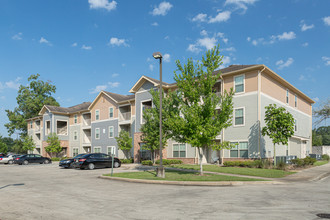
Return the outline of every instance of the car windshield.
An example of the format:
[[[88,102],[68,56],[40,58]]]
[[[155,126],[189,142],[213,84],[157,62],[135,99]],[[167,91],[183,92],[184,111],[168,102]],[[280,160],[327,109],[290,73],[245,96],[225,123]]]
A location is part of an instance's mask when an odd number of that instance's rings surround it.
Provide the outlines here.
[[[73,158],[79,158],[85,155],[86,154],[78,154],[78,155]]]

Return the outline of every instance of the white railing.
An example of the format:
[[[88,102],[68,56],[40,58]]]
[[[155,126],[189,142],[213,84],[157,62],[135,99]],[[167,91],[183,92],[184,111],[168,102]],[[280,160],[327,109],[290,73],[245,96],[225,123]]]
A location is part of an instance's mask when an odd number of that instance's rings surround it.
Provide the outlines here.
[[[131,120],[131,112],[126,112],[124,113],[120,113],[120,115],[119,120],[122,121]]]

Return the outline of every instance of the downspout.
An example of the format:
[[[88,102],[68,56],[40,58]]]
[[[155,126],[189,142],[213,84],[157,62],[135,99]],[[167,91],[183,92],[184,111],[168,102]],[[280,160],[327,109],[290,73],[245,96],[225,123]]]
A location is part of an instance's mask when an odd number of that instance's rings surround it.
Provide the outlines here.
[[[221,81],[222,82],[221,85],[221,96],[223,96],[224,92],[224,80],[222,76],[223,75],[220,75]],[[222,166],[223,164],[224,154],[224,150],[223,148],[220,152],[221,164]],[[221,140],[222,144],[224,141],[224,127],[222,130],[222,135]]]
[[[265,65],[261,71],[258,71],[258,99],[257,97],[258,103],[257,113],[258,121],[258,156],[261,160],[261,73],[266,69]]]

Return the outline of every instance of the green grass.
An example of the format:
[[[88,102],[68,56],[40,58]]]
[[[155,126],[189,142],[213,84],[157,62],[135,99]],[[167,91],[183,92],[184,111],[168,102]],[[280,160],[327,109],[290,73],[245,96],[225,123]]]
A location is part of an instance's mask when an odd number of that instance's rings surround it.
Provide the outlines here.
[[[322,161],[318,161],[314,163],[314,166],[320,166],[328,163],[328,161],[324,160],[320,160]]]
[[[161,178],[157,178],[156,171],[132,172],[129,172],[112,174],[115,178],[116,177],[135,179],[156,180],[178,181],[265,181],[261,179],[257,179],[241,177],[230,176],[211,174],[206,174],[203,176],[201,176],[197,173],[179,171],[167,170],[165,174],[166,178],[165,179]],[[104,174],[104,176],[110,176],[110,174]]]
[[[203,165],[203,170],[206,171],[222,173],[238,174],[240,175],[255,176],[269,178],[281,178],[294,173],[296,172],[290,172],[281,170],[271,169],[250,168],[232,167],[220,167],[216,165]],[[198,165],[179,164],[181,165],[171,165],[171,167],[179,168],[184,169],[190,169],[199,170],[199,165]]]

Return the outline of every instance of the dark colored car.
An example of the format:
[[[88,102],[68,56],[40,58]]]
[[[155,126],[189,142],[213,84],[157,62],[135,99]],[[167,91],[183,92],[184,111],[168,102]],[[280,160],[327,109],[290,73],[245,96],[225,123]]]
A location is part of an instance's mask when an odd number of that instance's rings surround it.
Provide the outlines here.
[[[91,170],[95,168],[104,168],[111,167],[112,165],[112,157],[106,154],[100,153],[90,153],[92,154],[87,154],[83,156],[80,158],[75,159],[74,166],[76,168],[84,169],[87,168]],[[114,163],[113,161],[114,166],[112,167],[117,168],[121,166],[121,161],[116,157],[114,157]]]
[[[21,165],[23,164],[26,165],[30,163],[38,163],[43,164],[41,163],[47,164],[51,163],[51,159],[47,157],[44,157],[40,155],[36,154],[25,154],[27,155],[22,155],[18,157],[14,160],[14,163]]]
[[[59,162],[59,166],[65,168],[73,168],[73,164],[75,159],[81,158],[83,156],[87,154],[80,154],[72,158],[62,160]]]

